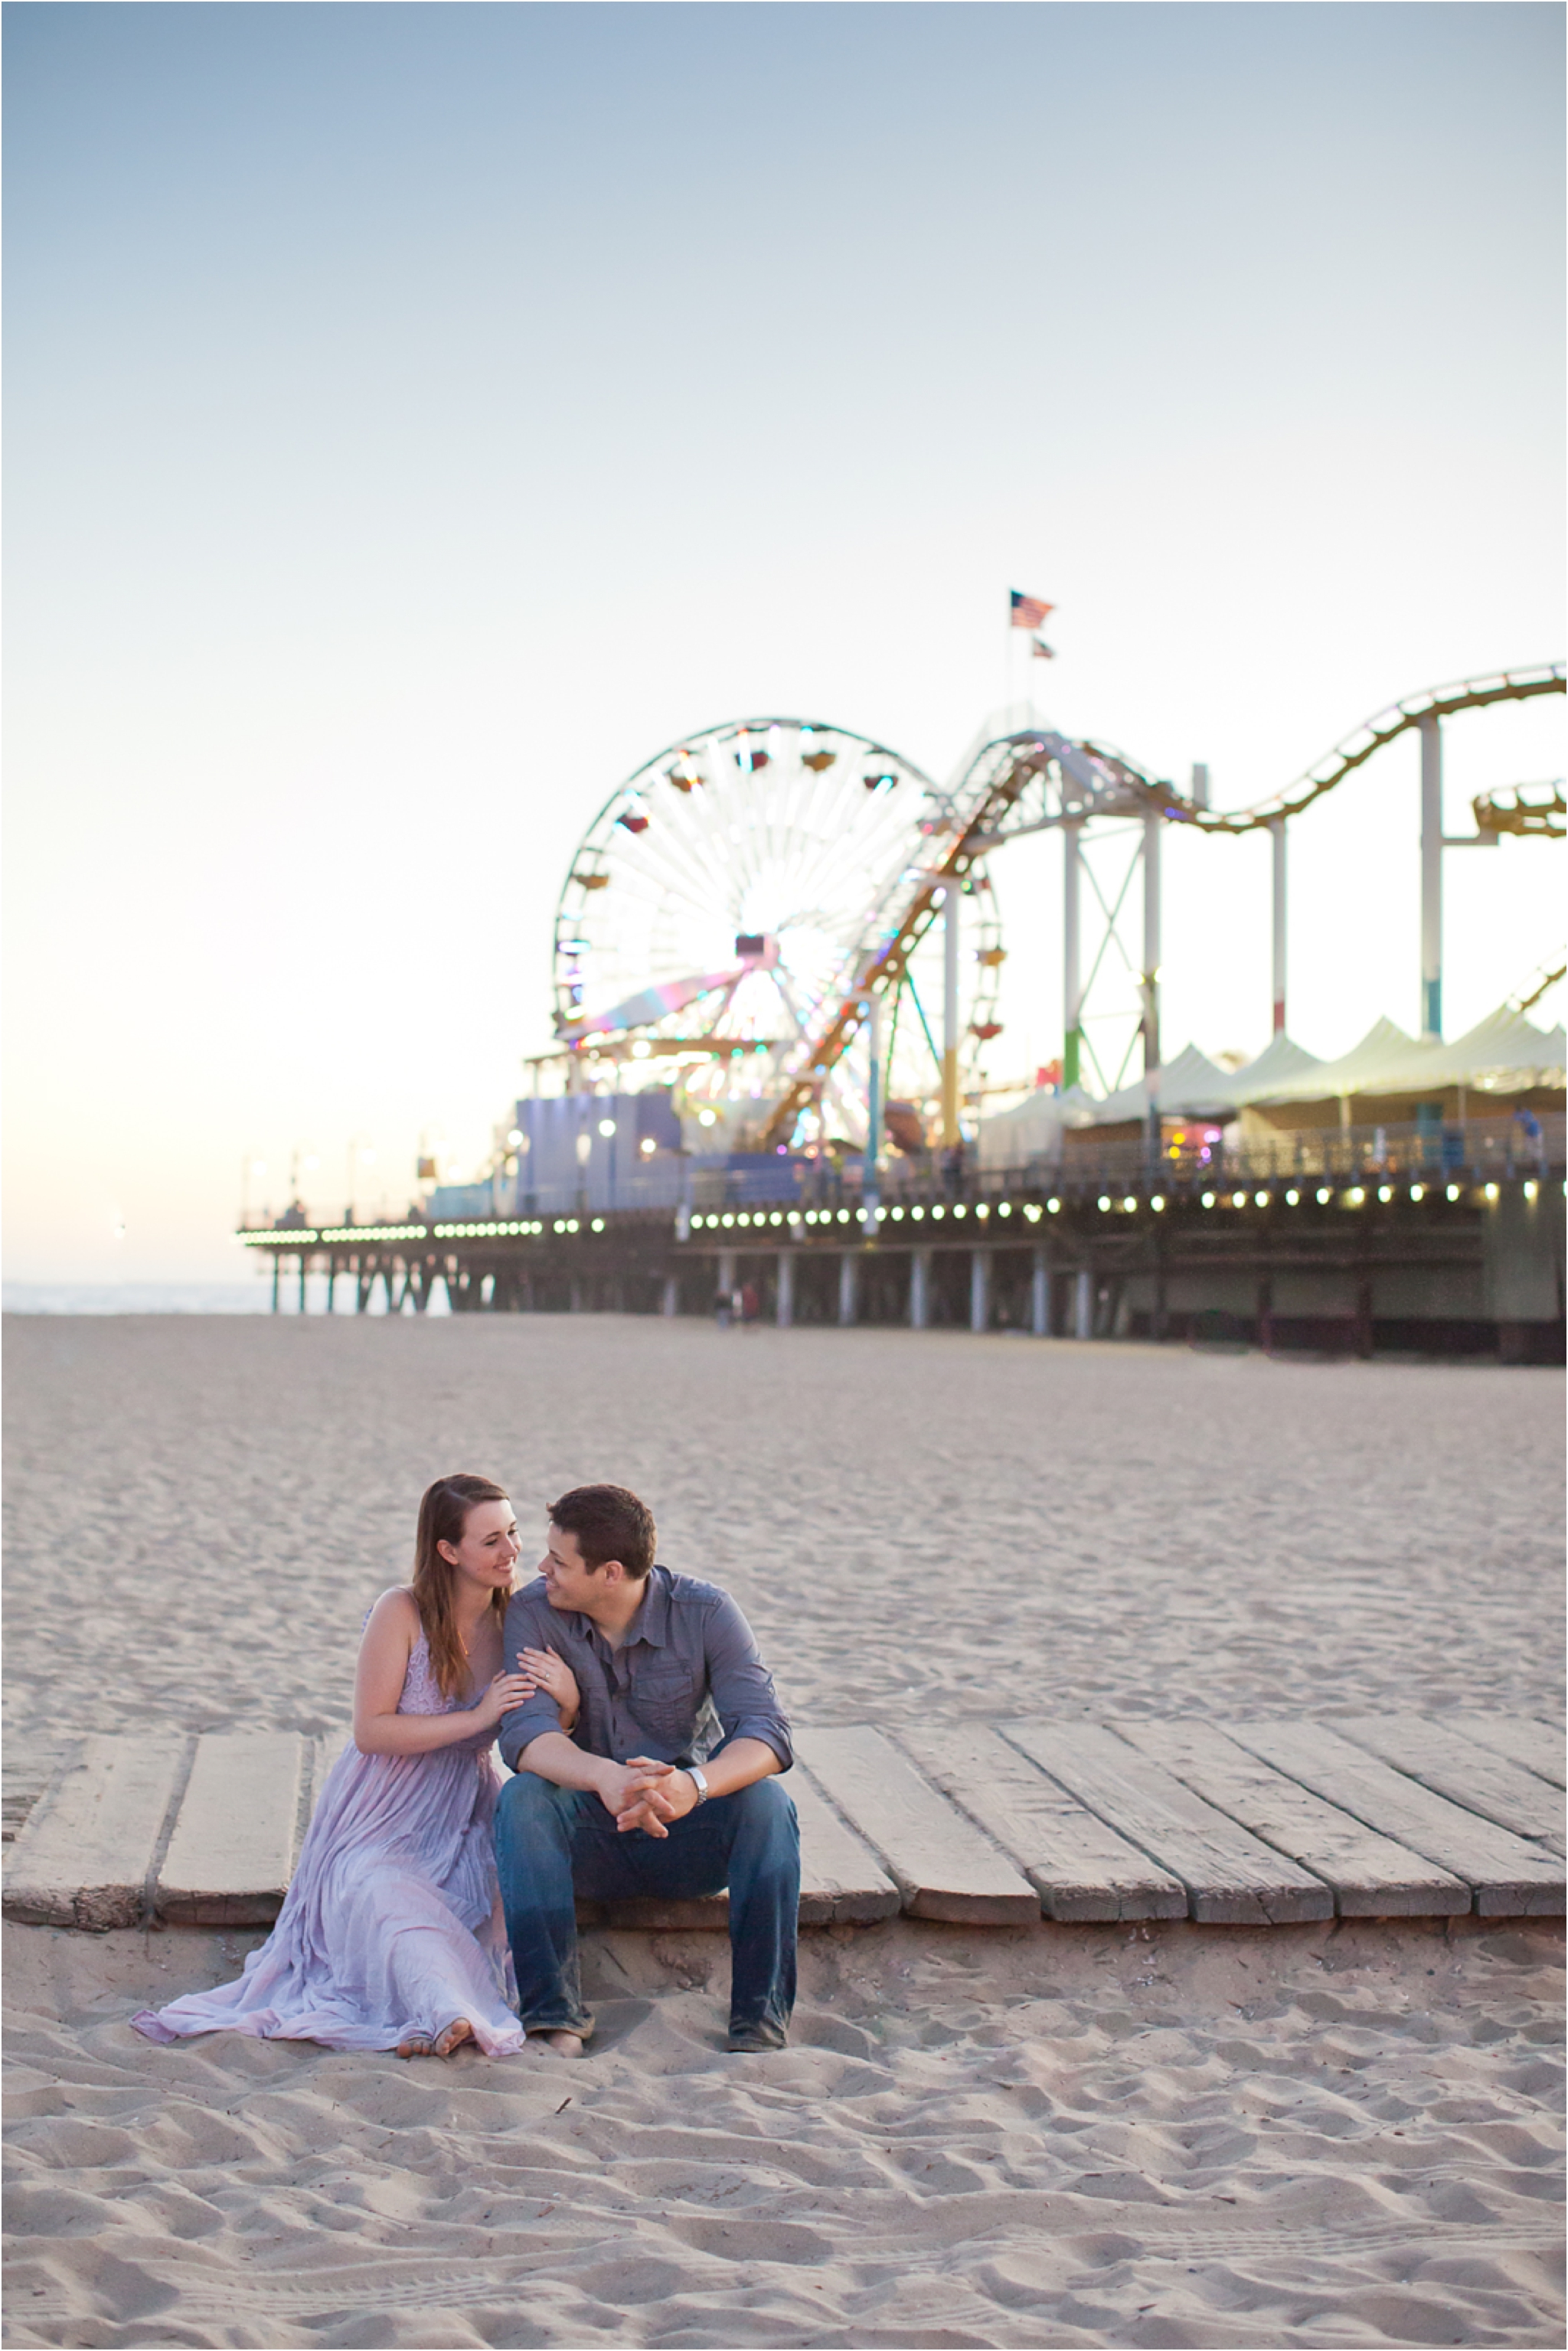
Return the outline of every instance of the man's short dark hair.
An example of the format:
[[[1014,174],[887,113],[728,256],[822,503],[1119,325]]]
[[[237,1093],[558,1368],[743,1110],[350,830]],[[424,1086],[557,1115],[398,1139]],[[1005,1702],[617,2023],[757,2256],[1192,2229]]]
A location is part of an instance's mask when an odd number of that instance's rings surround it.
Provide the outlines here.
[[[549,1521],[557,1528],[574,1536],[584,1562],[594,1570],[612,1560],[619,1561],[630,1578],[645,1578],[655,1560],[656,1525],[648,1507],[630,1489],[608,1483],[574,1488],[549,1507]]]

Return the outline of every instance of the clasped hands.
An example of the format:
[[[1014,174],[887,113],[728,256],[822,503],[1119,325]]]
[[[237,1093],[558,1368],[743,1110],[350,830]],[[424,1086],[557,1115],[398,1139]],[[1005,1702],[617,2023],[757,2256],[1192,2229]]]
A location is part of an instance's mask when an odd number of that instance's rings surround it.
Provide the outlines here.
[[[618,1832],[627,1833],[639,1828],[660,1839],[668,1836],[668,1823],[687,1814],[697,1802],[697,1788],[688,1773],[681,1767],[644,1757],[633,1757],[623,1764],[612,1764],[598,1790],[602,1802],[614,1816]]]

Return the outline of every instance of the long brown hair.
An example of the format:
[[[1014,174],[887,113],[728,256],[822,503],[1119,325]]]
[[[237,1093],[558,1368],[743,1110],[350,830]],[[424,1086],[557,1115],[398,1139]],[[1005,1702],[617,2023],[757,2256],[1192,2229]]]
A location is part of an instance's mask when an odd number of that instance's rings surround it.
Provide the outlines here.
[[[508,1499],[504,1489],[476,1475],[461,1473],[437,1479],[423,1495],[419,1514],[412,1587],[438,1686],[446,1698],[466,1693],[472,1673],[456,1630],[452,1596],[456,1572],[440,1552],[438,1543],[460,1544],[467,1515],[476,1504]],[[498,1622],[503,1621],[510,1592],[497,1590],[489,1602]]]

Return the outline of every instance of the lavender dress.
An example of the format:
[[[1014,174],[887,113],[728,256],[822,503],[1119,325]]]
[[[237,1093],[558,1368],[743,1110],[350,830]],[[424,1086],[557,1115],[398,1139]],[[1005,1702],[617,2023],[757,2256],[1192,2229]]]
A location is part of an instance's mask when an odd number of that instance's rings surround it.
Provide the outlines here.
[[[522,2048],[492,1849],[491,1826],[498,1784],[489,1733],[415,1755],[364,1755],[350,1743],[327,1777],[274,1931],[235,1981],[132,2018],[135,2028],[160,2043],[227,2028],[262,2037],[310,2040],[339,2050],[384,2050],[418,2032],[432,2037],[454,2017],[466,2017],[486,2054],[509,2053]],[[466,1701],[443,1698],[422,1632],[412,1650],[397,1712],[427,1715],[455,1711]]]

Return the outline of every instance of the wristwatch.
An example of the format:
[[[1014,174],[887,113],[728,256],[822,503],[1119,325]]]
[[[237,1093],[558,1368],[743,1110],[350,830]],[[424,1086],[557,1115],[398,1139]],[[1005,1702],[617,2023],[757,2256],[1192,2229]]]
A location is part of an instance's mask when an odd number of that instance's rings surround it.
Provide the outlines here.
[[[700,1768],[694,1765],[683,1767],[696,1789],[696,1801],[699,1805],[709,1799],[711,1792],[706,1775]]]

